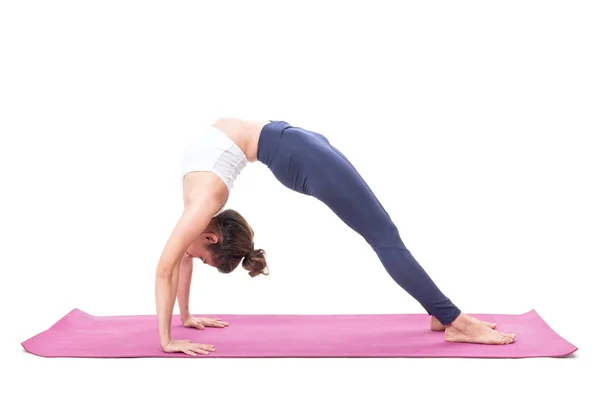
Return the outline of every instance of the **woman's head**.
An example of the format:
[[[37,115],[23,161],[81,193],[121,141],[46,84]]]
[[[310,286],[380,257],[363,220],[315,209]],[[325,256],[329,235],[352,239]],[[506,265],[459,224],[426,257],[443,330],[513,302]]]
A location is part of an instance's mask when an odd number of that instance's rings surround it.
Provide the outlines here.
[[[264,250],[254,248],[254,232],[245,219],[237,212],[233,210],[226,210],[221,213],[212,219],[206,230],[214,232],[218,239],[214,242],[209,244],[207,249],[211,257],[215,267],[222,273],[227,273],[231,272],[242,262],[242,267],[248,271],[250,276],[254,277],[260,274],[268,275],[267,265]]]

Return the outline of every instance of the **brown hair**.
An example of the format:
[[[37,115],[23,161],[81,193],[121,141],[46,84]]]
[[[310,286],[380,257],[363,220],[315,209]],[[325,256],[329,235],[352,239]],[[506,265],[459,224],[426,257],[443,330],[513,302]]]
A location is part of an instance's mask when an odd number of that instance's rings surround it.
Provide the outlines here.
[[[222,273],[230,273],[238,266],[243,258],[242,267],[248,271],[251,278],[260,275],[258,274],[269,275],[265,256],[266,252],[262,249],[254,249],[254,232],[245,219],[236,211],[228,209],[224,211],[212,219],[211,223],[214,227],[219,237],[219,242],[210,245],[208,249],[215,260],[217,269]]]

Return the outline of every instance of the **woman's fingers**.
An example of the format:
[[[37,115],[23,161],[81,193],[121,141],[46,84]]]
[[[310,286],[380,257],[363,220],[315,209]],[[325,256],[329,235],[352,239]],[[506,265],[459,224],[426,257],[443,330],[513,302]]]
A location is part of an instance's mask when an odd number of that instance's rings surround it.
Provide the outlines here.
[[[219,327],[224,327],[230,325],[226,322],[221,320],[222,319],[215,318],[211,319],[207,318],[202,320],[202,323],[206,325],[204,326]]]
[[[195,345],[193,348],[193,350],[199,353],[204,354],[208,354],[212,351],[214,351],[214,347],[213,347],[209,345]]]
[[[204,325],[199,321],[195,321],[193,325],[196,328],[202,330],[204,329]]]
[[[207,344],[199,344],[198,347],[199,348],[203,350],[209,351],[213,351],[215,350],[213,345]]]
[[[186,354],[190,355],[191,356],[197,356],[195,355],[197,354],[192,351],[188,349],[185,348],[181,350]]]

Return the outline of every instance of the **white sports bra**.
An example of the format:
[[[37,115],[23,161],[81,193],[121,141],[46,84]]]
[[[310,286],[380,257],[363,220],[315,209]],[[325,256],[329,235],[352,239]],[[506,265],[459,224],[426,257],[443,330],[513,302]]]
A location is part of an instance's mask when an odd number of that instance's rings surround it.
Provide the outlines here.
[[[245,154],[229,136],[212,125],[195,135],[189,143],[183,155],[181,180],[189,173],[195,171],[210,171],[216,174],[219,178],[223,180],[229,192],[233,187],[234,181],[246,165],[248,161]],[[219,214],[223,211],[224,207],[215,215]]]

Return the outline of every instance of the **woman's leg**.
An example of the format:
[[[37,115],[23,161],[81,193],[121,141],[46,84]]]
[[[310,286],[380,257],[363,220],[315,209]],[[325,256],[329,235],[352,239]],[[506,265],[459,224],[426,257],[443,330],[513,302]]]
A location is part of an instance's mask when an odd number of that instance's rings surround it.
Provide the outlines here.
[[[259,160],[268,165],[278,180],[291,189],[314,197],[322,201],[347,225],[362,236],[371,246],[392,278],[425,308],[427,312],[435,317],[444,325],[453,324],[446,329],[446,340],[485,343],[510,343],[514,337],[494,331],[483,323],[462,313],[440,290],[425,271],[406,248],[399,235],[398,230],[388,214],[359,173],[341,152],[333,147],[323,135],[284,124],[283,127],[275,125],[266,129],[259,145]]]
[[[311,165],[320,171],[329,171],[325,174],[316,174],[308,176],[308,185],[311,195],[325,203],[340,219],[364,238],[373,249],[391,277],[414,298],[418,301],[429,314],[435,316],[444,326],[450,323],[462,312],[441,291],[406,247],[401,239],[397,228],[384,208],[352,163],[322,135],[312,132],[326,147],[317,165],[313,160]]]
[[[353,169],[355,173],[359,176],[363,183],[366,188],[370,191],[372,196],[376,199],[379,205],[390,219],[391,220],[389,216],[368,185],[360,175],[352,163],[348,160],[344,154],[332,145],[330,143],[328,139],[322,134],[316,133],[317,136],[325,143],[340,157],[346,162],[349,167]],[[431,322],[431,328],[434,330],[444,330],[446,324],[444,324],[437,318],[434,315]],[[481,321],[486,325],[491,328],[495,328],[496,324]],[[418,262],[411,256],[412,262],[418,264]],[[424,306],[429,315],[432,315],[431,311],[430,311]],[[395,279],[397,283],[399,279]]]

